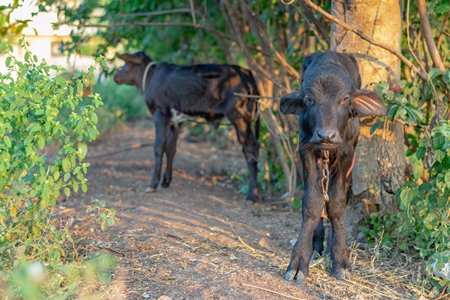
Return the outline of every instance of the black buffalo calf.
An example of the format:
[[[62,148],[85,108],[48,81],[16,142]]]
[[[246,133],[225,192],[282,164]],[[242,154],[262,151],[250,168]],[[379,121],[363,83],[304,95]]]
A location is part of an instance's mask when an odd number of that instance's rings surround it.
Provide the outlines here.
[[[153,116],[156,133],[156,137],[154,146],[155,164],[152,179],[147,191],[154,192],[160,181],[163,155],[166,154],[167,164],[162,183],[162,187],[168,187],[172,177],[172,167],[180,125],[187,115],[201,117],[217,126],[223,117],[228,118],[235,128],[246,159],[250,175],[250,188],[247,196],[248,200],[257,201],[259,193],[257,185],[257,166],[259,146],[258,139],[260,123],[256,113],[256,102],[254,98],[236,96],[235,93],[259,95],[255,80],[250,71],[235,65],[226,65],[210,64],[187,66],[183,66],[162,62],[157,64],[143,52],[139,52],[132,54],[123,54],[118,57],[125,61],[125,65],[114,75],[115,83],[133,85],[142,91],[147,105]],[[256,122],[253,130],[251,122]]]
[[[280,111],[284,114],[297,114],[299,121],[299,153],[303,167],[303,173],[305,185],[302,203],[302,228],[298,239],[294,247],[290,262],[285,275],[286,280],[301,282],[308,276],[308,267],[314,250],[321,253],[323,249],[324,229],[321,213],[325,205],[332,228],[330,242],[332,265],[332,275],[339,279],[351,279],[351,266],[349,260],[349,251],[346,241],[344,227],[344,216],[351,194],[352,177],[350,171],[354,162],[355,149],[359,134],[359,121],[357,117],[386,115],[386,108],[383,102],[375,92],[361,89],[361,80],[356,59],[350,54],[328,51],[305,56],[302,66],[302,78],[300,90],[281,98]]]

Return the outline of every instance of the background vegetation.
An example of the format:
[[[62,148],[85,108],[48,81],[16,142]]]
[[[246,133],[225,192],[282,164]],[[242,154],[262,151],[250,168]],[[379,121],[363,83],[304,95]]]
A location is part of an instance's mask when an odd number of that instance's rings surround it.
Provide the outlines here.
[[[295,149],[297,141],[296,120],[278,113],[277,100],[280,96],[298,88],[299,72],[302,60],[306,54],[329,49],[329,36],[331,21],[307,6],[306,1],[297,1],[287,6],[281,1],[234,1],[228,0],[174,1],[91,1],[48,0],[39,2],[40,11],[58,10],[61,24],[73,26],[72,41],[65,44],[66,55],[74,55],[86,51],[85,44],[96,45],[87,51],[97,56],[105,55],[106,61],[114,62],[117,55],[125,51],[144,50],[156,61],[166,61],[180,64],[213,63],[234,63],[251,69],[258,79],[261,95],[268,97],[259,100],[259,108],[264,121],[261,143],[260,180],[267,192],[289,191],[288,201],[293,201],[293,207],[299,208],[294,196],[297,188],[301,187],[301,174]],[[406,184],[396,192],[398,206],[386,214],[374,213],[361,229],[373,246],[380,247],[385,255],[404,253],[428,260],[430,282],[441,289],[450,283],[433,275],[432,263],[437,262],[435,269],[439,269],[450,260],[449,198],[450,194],[450,133],[448,104],[450,93],[450,48],[448,26],[450,4],[433,0],[426,3],[435,51],[426,40],[418,7],[421,1],[404,1],[402,54],[413,66],[402,63],[401,81],[394,86],[380,82],[376,88],[385,99],[389,109],[388,122],[401,122],[404,126],[405,155],[409,163],[409,171]],[[98,111],[99,126],[106,130],[121,120],[144,117],[140,96],[126,87],[117,87],[108,80],[93,89],[102,95],[107,109]],[[26,22],[9,24],[7,17],[12,8],[3,7],[3,27],[11,29],[0,31],[5,35],[15,34]],[[327,12],[331,7],[331,0],[320,0],[315,3]],[[46,192],[39,190],[31,196],[45,198]],[[204,127],[194,127],[193,132],[210,131]],[[373,125],[373,129],[384,124],[385,120],[381,119]],[[103,68],[104,75],[113,73],[113,68]],[[436,67],[435,60],[437,54],[443,64]],[[13,142],[4,141],[6,145],[15,146]],[[15,1],[13,5],[20,5],[20,1]],[[8,148],[11,154],[17,150]]]

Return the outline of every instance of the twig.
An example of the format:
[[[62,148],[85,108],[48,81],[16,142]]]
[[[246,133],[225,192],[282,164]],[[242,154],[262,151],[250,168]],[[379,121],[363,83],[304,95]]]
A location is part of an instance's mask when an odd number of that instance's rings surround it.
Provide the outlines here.
[[[305,16],[305,20],[309,21],[308,20],[312,21],[312,22],[317,30],[318,33],[320,34],[321,40],[325,41],[326,44],[329,48],[330,44],[327,30],[323,27],[321,23],[316,18],[309,8],[310,7],[307,7],[304,1],[299,1],[302,8],[302,10],[301,10],[294,4],[295,9],[301,14]],[[319,37],[319,35],[316,36]]]
[[[436,46],[439,51],[439,49],[445,34],[448,34],[445,31],[445,30],[447,23],[448,20],[450,16],[450,11],[448,11],[446,15],[442,24],[441,29]]]
[[[197,27],[196,17],[194,5],[193,0],[188,1],[190,2],[191,12],[192,17],[194,26]]]
[[[233,42],[237,42],[234,38],[213,28],[208,27],[185,22],[126,22],[110,24],[78,24],[67,22],[53,22],[52,25],[56,25],[60,26],[62,25],[75,27],[80,28],[108,28],[125,27],[138,26],[149,27],[153,26],[157,27],[174,26],[189,27],[193,27],[196,29],[201,29],[215,34],[220,37],[228,40]],[[263,51],[252,46],[247,47],[252,50],[264,54],[269,55]]]
[[[257,250],[246,244],[241,238],[235,231],[230,221],[228,221],[229,224],[233,232],[241,243],[246,247],[252,251],[254,254]]]
[[[240,93],[235,92],[235,93],[232,94],[238,96],[242,97],[262,99],[266,99],[277,100],[281,98],[277,97],[266,96],[256,95],[251,95]]]
[[[426,0],[417,0],[418,11],[420,16],[420,20],[422,32],[428,48],[434,67],[435,67],[444,72],[445,72],[445,68],[440,56],[438,50],[434,41],[427,12],[426,4]]]
[[[183,22],[126,22],[110,24],[77,24],[66,22],[55,22],[51,25],[63,25],[81,28],[89,27],[90,28],[114,28],[119,27],[142,26],[149,26],[147,27],[153,26],[157,27],[166,26],[178,26],[193,27],[197,29],[201,29],[212,32],[221,37],[232,41],[236,41],[228,35],[216,30],[215,29],[199,25],[194,25],[193,23]]]
[[[347,282],[356,286],[367,289],[371,291],[376,294],[392,299],[397,299],[402,300],[407,298],[400,298],[393,295],[392,294],[388,295],[384,293],[378,291],[373,288],[362,285],[354,281],[348,280],[347,281]]]
[[[105,247],[97,246],[94,245],[94,247],[96,247],[103,250],[103,249],[108,250],[115,253],[120,255],[124,257],[126,257],[128,256],[124,253],[117,250],[113,249],[109,247]]]
[[[150,12],[126,13],[128,14],[118,14],[117,17],[123,17],[121,18],[128,17],[148,17],[161,15],[177,13],[192,13],[192,9],[188,8],[180,8],[178,9],[174,9],[158,11]],[[199,12],[195,10],[194,12],[199,15],[201,15]]]
[[[398,51],[380,42],[374,40],[359,30],[355,29],[345,22],[338,19],[322,9],[321,7],[315,4],[310,0],[304,0],[311,8],[337,24],[354,33],[361,37],[364,40],[372,44],[388,51],[398,57],[403,63],[416,72],[417,75],[422,79],[426,81],[427,77],[410,61]]]
[[[97,154],[93,154],[91,155],[89,154],[85,157],[90,158],[97,158],[111,155],[130,150],[135,149],[151,146],[155,143],[153,142],[150,142],[146,143],[140,143],[134,144],[130,146],[123,147],[115,150],[102,152]]]
[[[284,294],[268,289],[257,286],[251,285],[244,283],[241,284],[246,287],[255,288],[261,290],[278,295],[286,298],[291,299],[301,300],[303,298],[299,298]]]

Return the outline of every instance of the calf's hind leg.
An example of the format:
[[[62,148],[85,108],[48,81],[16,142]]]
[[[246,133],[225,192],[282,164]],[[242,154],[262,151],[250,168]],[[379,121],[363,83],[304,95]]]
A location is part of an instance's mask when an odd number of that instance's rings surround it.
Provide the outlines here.
[[[231,120],[235,127],[239,142],[241,143],[246,160],[250,175],[250,184],[248,193],[246,199],[252,201],[257,202],[259,199],[259,191],[257,183],[257,166],[259,150],[259,144],[257,139],[251,128],[251,123],[246,121],[242,117],[235,120]]]
[[[151,182],[149,186],[145,192],[154,192],[159,184],[161,176],[161,171],[163,156],[165,150],[165,146],[170,126],[170,117],[160,111],[155,111],[153,114],[154,121],[156,134],[154,146],[154,152],[155,160],[153,173]]]
[[[331,235],[331,248],[332,270],[331,268],[332,276],[338,279],[352,279],[351,266],[349,259],[349,249],[346,242],[344,222],[344,216],[347,204],[346,197],[343,192],[336,192],[340,195],[332,195],[326,205],[328,216],[332,226]]]
[[[171,125],[169,134],[167,140],[165,144],[165,151],[167,160],[167,164],[166,168],[161,185],[163,187],[169,187],[172,177],[172,171],[173,161],[176,151],[177,140],[179,132],[180,125],[176,126],[177,125]]]

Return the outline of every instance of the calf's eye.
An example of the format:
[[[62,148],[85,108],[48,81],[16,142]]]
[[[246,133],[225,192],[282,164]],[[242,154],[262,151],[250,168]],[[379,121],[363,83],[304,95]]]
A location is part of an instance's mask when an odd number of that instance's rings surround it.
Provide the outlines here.
[[[343,98],[340,103],[341,105],[345,105],[349,103],[350,99],[350,98],[351,97],[347,96]]]
[[[313,100],[308,96],[305,96],[304,100],[305,104],[309,105],[313,104]]]

